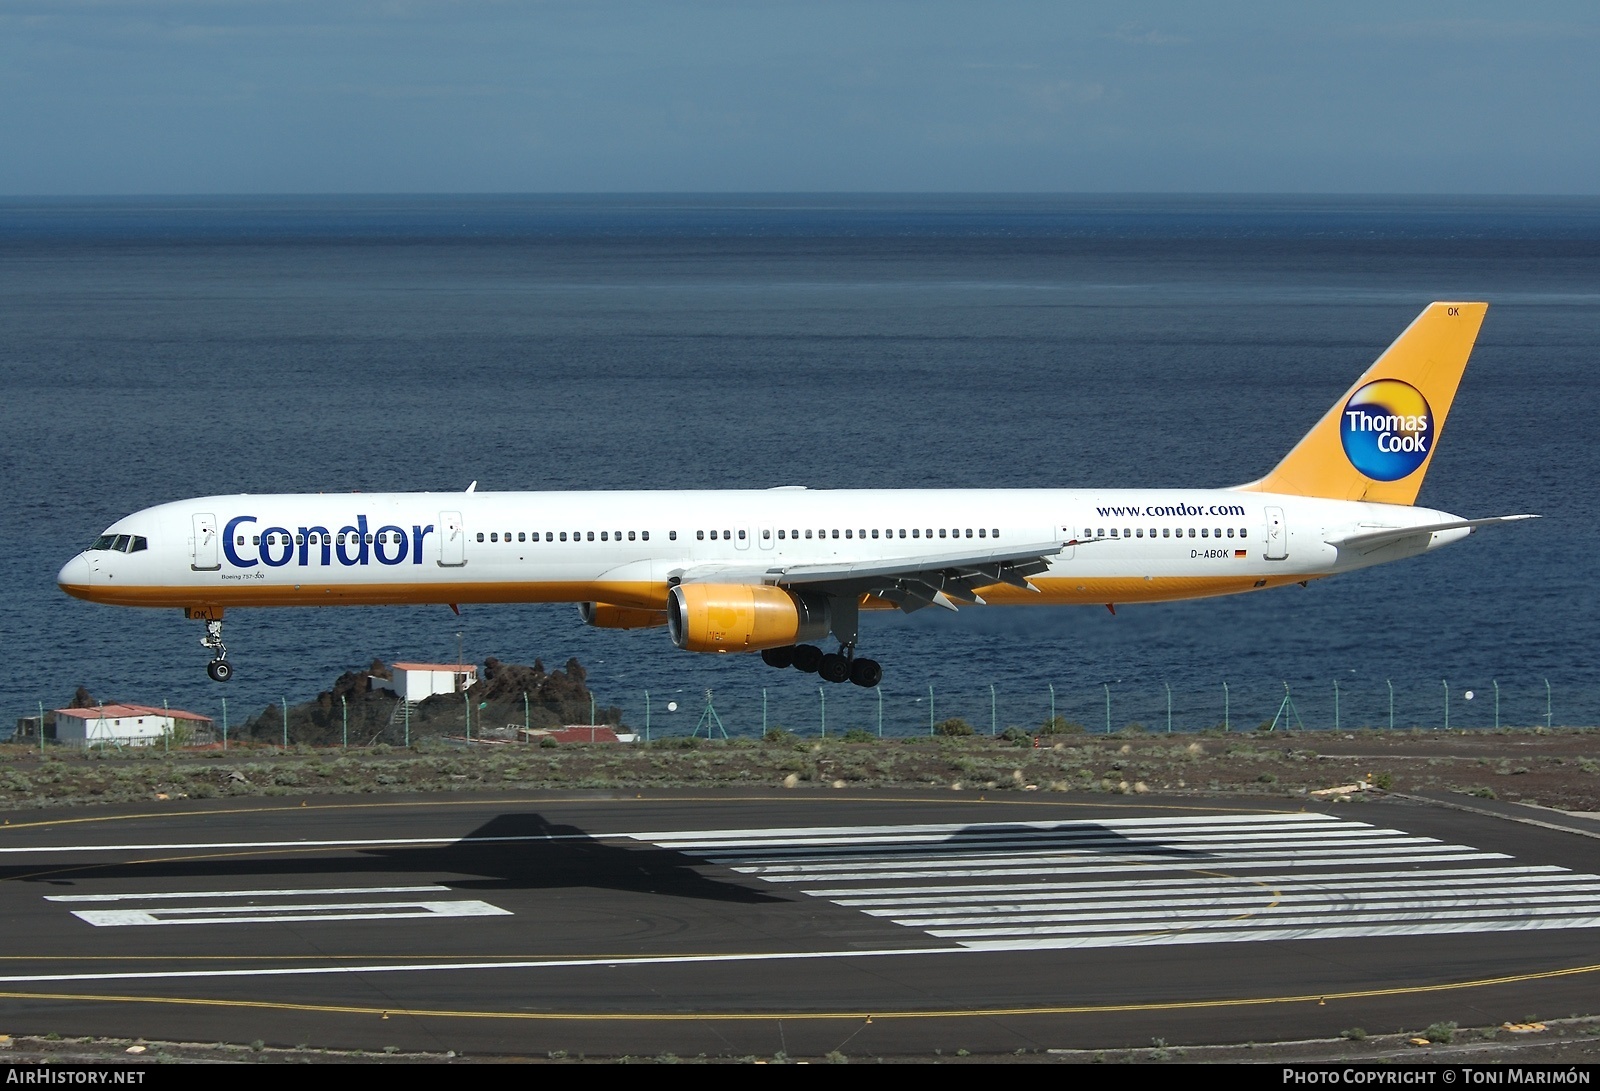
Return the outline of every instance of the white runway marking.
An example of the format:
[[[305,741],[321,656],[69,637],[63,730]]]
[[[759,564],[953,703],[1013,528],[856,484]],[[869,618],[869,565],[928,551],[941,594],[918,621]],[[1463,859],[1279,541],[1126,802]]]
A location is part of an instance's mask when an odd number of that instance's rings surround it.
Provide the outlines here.
[[[1052,822],[696,831],[648,835],[640,838],[778,884],[977,950],[1045,949],[1600,927],[1600,877],[1551,866],[1517,866],[1509,856],[1341,818],[1303,813]]]
[[[351,895],[367,896],[412,893],[449,893],[451,888],[435,884],[397,886],[245,889],[200,891],[128,892],[44,896],[44,901],[56,903],[111,903],[191,901],[244,902],[248,904],[158,905],[142,908],[88,909],[72,910],[73,915],[96,927],[217,924],[243,924],[375,920],[514,915],[509,911],[477,899],[464,900],[306,901],[298,899]]]
[[[511,912],[478,900],[461,901],[359,902],[257,906],[166,907],[149,909],[75,910],[72,914],[97,927],[345,921],[436,917],[509,916]]]
[[[429,884],[423,885],[380,887],[308,888],[216,891],[200,891],[88,894],[46,896],[43,900],[51,902],[102,902],[189,899],[203,899],[305,896],[359,894],[441,892],[451,889],[444,886]]]

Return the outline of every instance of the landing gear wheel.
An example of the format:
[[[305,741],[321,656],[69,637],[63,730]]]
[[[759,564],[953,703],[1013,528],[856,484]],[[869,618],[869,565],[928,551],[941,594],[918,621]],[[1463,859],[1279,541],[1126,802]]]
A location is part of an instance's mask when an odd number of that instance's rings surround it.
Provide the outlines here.
[[[880,682],[883,674],[882,669],[877,661],[869,659],[855,659],[850,667],[849,680],[858,686],[870,689],[876,687]]]
[[[826,681],[834,683],[841,683],[847,681],[851,675],[851,661],[841,654],[835,653],[829,653],[822,656],[818,670],[819,676]]]
[[[228,681],[232,677],[233,669],[227,659],[227,651],[222,638],[222,622],[220,617],[205,619],[205,633],[200,642],[202,646],[212,651],[213,657],[207,668],[208,675],[214,680],[220,682]]]
[[[792,648],[792,664],[796,669],[806,673],[817,673],[823,659],[823,654],[820,649],[812,645],[797,645]]]
[[[764,649],[761,653],[761,658],[768,666],[779,669],[786,669],[794,664],[796,649],[793,645],[784,647]]]

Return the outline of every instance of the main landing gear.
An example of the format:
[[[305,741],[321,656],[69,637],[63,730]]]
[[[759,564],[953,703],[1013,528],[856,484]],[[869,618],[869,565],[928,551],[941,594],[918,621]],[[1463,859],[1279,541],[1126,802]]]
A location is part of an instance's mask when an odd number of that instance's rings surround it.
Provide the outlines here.
[[[833,683],[851,682],[864,688],[875,688],[880,682],[884,671],[876,660],[855,657],[853,646],[841,646],[839,653],[825,653],[814,645],[803,644],[764,650],[761,654],[763,661],[770,666],[780,669],[791,667],[807,673],[814,673],[824,680]]]
[[[212,650],[213,656],[206,669],[209,677],[218,682],[227,682],[233,675],[233,668],[227,657],[227,651],[222,638],[222,621],[220,616],[205,617],[205,633],[200,642],[202,646]]]

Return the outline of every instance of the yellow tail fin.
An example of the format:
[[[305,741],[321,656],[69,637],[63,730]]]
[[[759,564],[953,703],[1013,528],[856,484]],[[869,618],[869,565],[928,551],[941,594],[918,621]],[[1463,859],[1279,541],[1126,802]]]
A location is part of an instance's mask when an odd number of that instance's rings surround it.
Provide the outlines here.
[[[1267,476],[1239,488],[1244,490],[1406,505],[1414,504],[1487,309],[1487,304],[1437,302],[1430,304],[1293,449]]]

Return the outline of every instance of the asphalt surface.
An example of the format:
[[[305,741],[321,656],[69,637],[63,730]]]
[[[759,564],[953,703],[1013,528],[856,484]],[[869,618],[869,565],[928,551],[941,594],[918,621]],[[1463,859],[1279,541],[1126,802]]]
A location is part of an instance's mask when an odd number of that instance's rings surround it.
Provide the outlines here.
[[[509,1055],[747,1056],[902,1055],[1282,1040],[1416,1029],[1444,1019],[1474,1025],[1593,1012],[1600,981],[1600,840],[1594,826],[1538,811],[1539,825],[1417,802],[1313,806],[1258,800],[1173,800],[943,792],[928,796],[840,791],[694,795],[570,793],[261,801],[171,801],[133,808],[14,813],[0,829],[0,1033],[112,1036]]]

